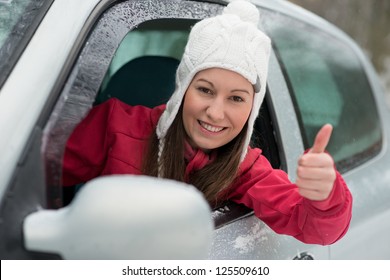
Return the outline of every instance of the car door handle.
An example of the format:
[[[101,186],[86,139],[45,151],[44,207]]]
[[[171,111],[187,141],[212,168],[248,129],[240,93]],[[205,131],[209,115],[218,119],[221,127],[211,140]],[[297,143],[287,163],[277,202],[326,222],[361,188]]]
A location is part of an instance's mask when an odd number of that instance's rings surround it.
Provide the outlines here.
[[[313,255],[307,252],[298,252],[298,254],[292,259],[295,260],[314,260],[314,259]]]

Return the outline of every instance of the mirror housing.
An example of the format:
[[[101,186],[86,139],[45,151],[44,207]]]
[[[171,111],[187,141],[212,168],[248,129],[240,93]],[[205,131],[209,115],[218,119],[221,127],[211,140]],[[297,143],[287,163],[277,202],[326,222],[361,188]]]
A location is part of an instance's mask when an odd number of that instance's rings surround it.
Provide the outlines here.
[[[65,259],[203,259],[207,258],[211,245],[214,226],[210,208],[203,196],[195,187],[176,181],[145,176],[123,175],[113,175],[94,179],[87,183],[79,192],[69,206],[56,210],[42,210],[32,213],[26,217],[23,226],[25,246],[28,250],[42,252],[57,253]]]

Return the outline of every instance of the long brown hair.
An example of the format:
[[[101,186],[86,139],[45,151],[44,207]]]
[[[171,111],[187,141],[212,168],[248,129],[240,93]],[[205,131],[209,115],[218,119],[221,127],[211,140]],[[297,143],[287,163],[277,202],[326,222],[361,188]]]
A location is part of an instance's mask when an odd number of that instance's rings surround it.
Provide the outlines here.
[[[143,163],[143,174],[157,177],[160,169],[160,175],[161,177],[189,183],[193,185],[203,192],[206,199],[213,208],[228,197],[229,191],[228,187],[233,183],[237,176],[239,168],[242,151],[245,138],[247,130],[247,123],[240,133],[233,140],[221,147],[217,148],[217,156],[214,161],[199,170],[194,170],[186,181],[185,174],[186,164],[184,156],[184,143],[186,135],[182,118],[182,105],[165,137],[164,146],[158,163],[159,141],[155,132],[151,135]]]

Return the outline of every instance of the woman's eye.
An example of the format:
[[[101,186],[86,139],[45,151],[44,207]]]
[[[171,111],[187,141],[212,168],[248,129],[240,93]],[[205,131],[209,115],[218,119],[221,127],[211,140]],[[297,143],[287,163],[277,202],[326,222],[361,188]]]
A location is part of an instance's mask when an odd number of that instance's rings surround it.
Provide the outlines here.
[[[242,97],[238,96],[234,96],[230,98],[235,102],[244,102],[244,99]]]
[[[200,87],[197,89],[203,93],[207,94],[211,94],[212,93],[210,89],[204,87]]]

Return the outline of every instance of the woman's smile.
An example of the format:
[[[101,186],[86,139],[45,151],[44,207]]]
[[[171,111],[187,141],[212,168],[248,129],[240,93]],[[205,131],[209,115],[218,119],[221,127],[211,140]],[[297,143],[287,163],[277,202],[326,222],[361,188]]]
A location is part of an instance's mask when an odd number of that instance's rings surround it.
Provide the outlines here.
[[[199,120],[200,121],[198,121],[201,127],[202,128],[208,132],[214,133],[218,133],[225,129],[225,127],[217,126],[212,125],[205,122],[203,122]]]

